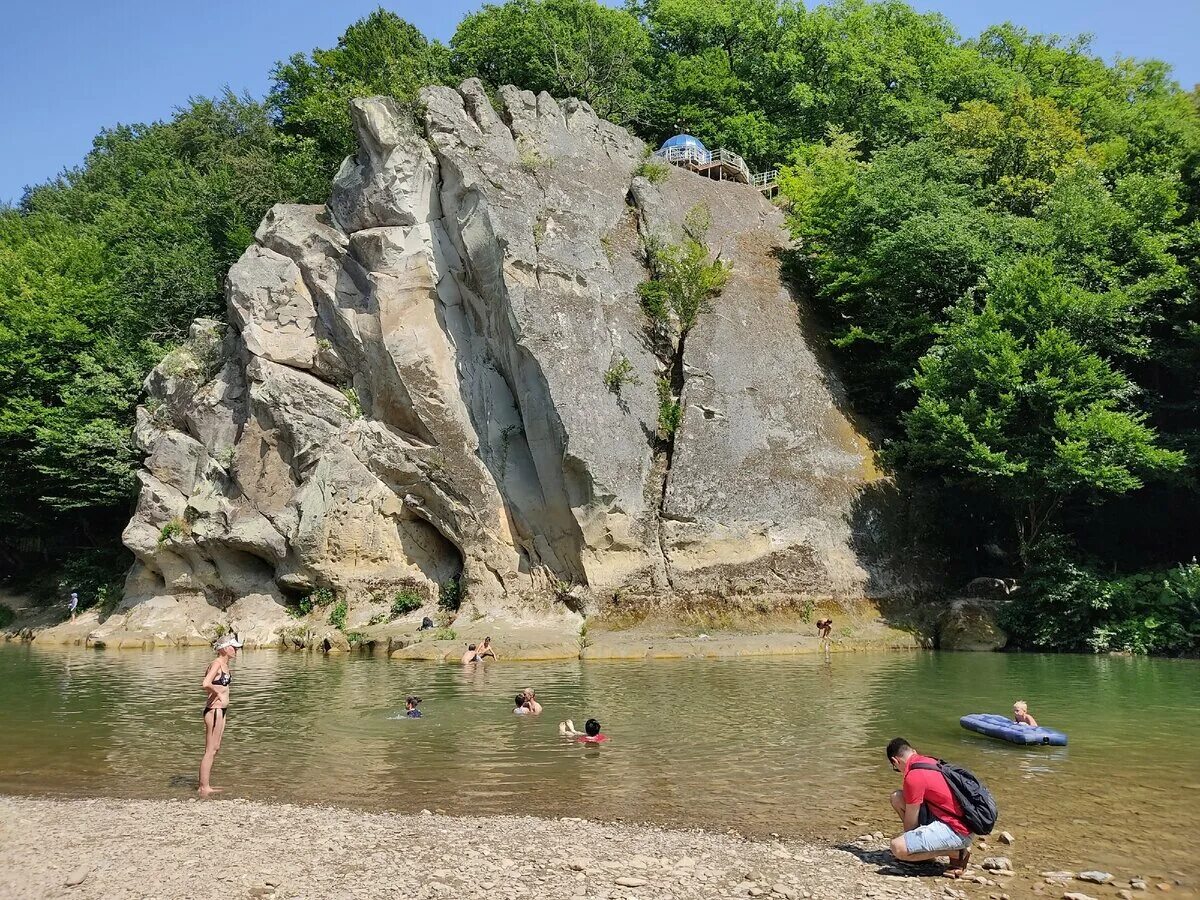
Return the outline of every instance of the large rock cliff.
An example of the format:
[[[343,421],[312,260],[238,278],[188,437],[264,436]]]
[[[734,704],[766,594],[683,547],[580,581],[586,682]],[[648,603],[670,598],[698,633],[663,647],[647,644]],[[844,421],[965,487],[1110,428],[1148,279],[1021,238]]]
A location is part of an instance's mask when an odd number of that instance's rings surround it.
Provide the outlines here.
[[[136,434],[146,453],[138,505],[123,538],[138,559],[109,633],[162,631],[186,639],[228,622],[259,643],[275,642],[291,623],[285,604],[321,587],[349,600],[348,629],[365,622],[401,587],[434,601],[440,585],[457,578],[473,616],[515,616],[535,606],[550,611],[602,599],[753,594],[772,599],[854,600],[906,589],[883,555],[878,513],[863,504],[876,478],[871,449],[839,407],[837,389],[811,349],[794,299],[780,279],[778,254],[787,241],[779,212],[753,188],[672,169],[657,184],[637,175],[647,147],[579,102],[503,88],[496,108],[478,82],[429,89],[421,97],[419,122],[389,99],[366,98],[351,105],[360,151],[341,166],[327,206],[276,205],[227,279],[228,324],[204,320],[149,376]],[[707,214],[709,250],[733,266],[726,287],[680,349],[682,420],[670,442],[659,432],[656,382],[672,369],[639,303],[647,240],[673,242]],[[627,359],[630,376],[619,391],[605,389],[605,373]]]

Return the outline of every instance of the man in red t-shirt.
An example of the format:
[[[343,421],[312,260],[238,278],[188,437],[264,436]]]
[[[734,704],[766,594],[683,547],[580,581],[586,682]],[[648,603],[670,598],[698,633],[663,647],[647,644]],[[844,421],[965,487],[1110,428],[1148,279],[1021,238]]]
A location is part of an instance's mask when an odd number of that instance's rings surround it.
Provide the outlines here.
[[[902,738],[894,738],[887,746],[886,753],[893,770],[903,774],[903,789],[892,792],[891,803],[902,820],[904,832],[891,840],[891,851],[897,860],[908,862],[926,861],[941,856],[949,856],[951,867],[947,874],[957,878],[965,871],[970,855],[971,833],[963,821],[963,811],[941,772],[936,769],[938,760],[920,755]]]

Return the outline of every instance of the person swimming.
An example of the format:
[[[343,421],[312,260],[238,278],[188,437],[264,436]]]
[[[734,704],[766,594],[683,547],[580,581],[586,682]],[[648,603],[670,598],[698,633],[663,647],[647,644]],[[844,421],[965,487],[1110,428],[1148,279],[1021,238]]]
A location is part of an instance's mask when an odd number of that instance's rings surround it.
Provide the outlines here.
[[[517,715],[527,715],[531,713],[525,693],[523,692],[517,694],[514,699],[514,706],[513,713]]]
[[[525,688],[521,695],[525,698],[525,705],[531,715],[540,715],[544,709],[536,699],[535,691],[531,688]]]
[[[465,665],[481,661],[481,658],[477,652],[476,644],[469,644],[467,651],[464,652],[460,662]]]
[[[578,742],[587,743],[602,743],[607,741],[608,737],[601,733],[600,723],[593,718],[586,721],[584,732],[576,731],[573,721],[569,719],[559,724],[559,732],[561,736],[573,738]]]
[[[213,648],[217,655],[208,667],[202,685],[207,695],[203,716],[205,728],[205,750],[200,763],[198,793],[202,796],[208,796],[222,789],[210,785],[211,770],[222,741],[228,714],[229,690],[232,680],[229,664],[243,644],[236,634],[228,634],[214,642]]]
[[[1015,723],[1035,728],[1039,727],[1037,721],[1029,714],[1027,702],[1023,700],[1017,700],[1013,706],[1013,714]]]
[[[421,718],[422,714],[418,707],[421,702],[420,698],[411,695],[406,698],[406,717],[411,718]]]

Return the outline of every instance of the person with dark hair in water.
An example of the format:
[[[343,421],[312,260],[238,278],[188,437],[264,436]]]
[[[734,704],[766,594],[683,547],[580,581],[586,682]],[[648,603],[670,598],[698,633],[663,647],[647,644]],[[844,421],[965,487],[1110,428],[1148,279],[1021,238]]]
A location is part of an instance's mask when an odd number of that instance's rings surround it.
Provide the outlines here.
[[[229,634],[215,641],[213,647],[217,655],[207,668],[202,687],[207,695],[203,716],[205,731],[205,748],[200,765],[198,793],[202,796],[208,796],[222,789],[212,787],[210,783],[211,771],[216,755],[220,748],[227,720],[229,700],[229,687],[232,681],[229,664],[243,645],[237,635]]]
[[[463,654],[461,661],[463,665],[479,662],[481,658],[478,653],[476,645],[472,643],[468,645],[468,649]]]
[[[573,738],[580,743],[602,743],[607,741],[608,737],[601,733],[599,722],[594,718],[586,721],[584,732],[576,731],[573,721],[569,719],[560,723],[559,730],[561,736]]]
[[[530,715],[530,710],[527,699],[523,691],[515,695],[513,712],[517,715]]]
[[[904,738],[896,737],[887,746],[885,752],[893,770],[903,775],[902,788],[892,793],[890,802],[903,823],[903,833],[891,840],[891,852],[896,859],[903,862],[918,862],[932,860],[939,856],[949,856],[950,862],[949,877],[962,877],[970,858],[971,832],[965,823],[963,810],[933,758],[919,755]]]
[[[418,707],[421,702],[421,698],[411,695],[406,698],[406,717],[411,718],[418,718],[423,716]]]

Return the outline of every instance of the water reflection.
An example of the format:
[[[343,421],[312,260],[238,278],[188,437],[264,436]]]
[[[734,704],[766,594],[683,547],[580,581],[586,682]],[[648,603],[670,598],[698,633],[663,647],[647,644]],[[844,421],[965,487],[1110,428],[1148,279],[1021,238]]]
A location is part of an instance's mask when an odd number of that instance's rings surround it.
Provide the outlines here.
[[[236,796],[381,808],[593,816],[797,834],[836,840],[874,828],[892,829],[886,794],[897,785],[881,751],[890,736],[904,735],[920,749],[969,765],[995,789],[1002,807],[1003,827],[1019,832],[1025,861],[1036,855],[1057,867],[1097,867],[1120,871],[1191,871],[1199,776],[1200,700],[1197,663],[1178,661],[1045,656],[900,654],[636,663],[499,663],[467,668],[375,659],[257,652],[235,662],[230,722],[214,779]],[[200,683],[209,655],[200,651],[117,652],[0,647],[0,791],[74,795],[177,797],[193,789],[202,736]],[[1020,748],[978,737],[957,726],[965,711],[1005,711],[1022,696],[1039,720],[1071,734],[1068,748]],[[557,721],[598,718],[613,741],[600,750],[559,739]],[[531,685],[547,710],[541,718],[513,716],[513,694]],[[403,718],[404,697],[412,692],[423,697],[421,720]]]

